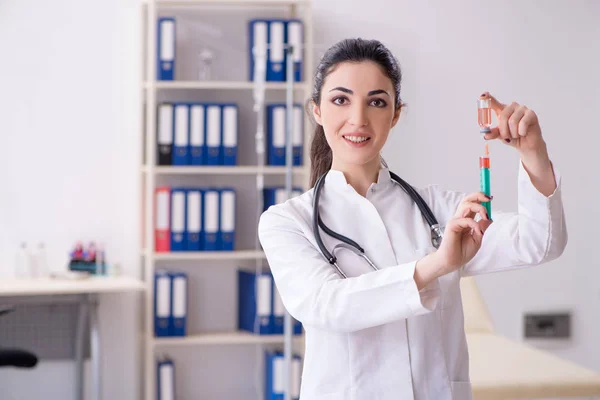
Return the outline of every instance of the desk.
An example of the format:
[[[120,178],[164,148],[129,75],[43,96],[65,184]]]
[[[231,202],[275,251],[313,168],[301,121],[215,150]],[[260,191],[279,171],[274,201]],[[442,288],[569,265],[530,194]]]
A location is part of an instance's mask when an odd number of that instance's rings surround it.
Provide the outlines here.
[[[540,350],[531,346],[516,342],[492,333],[467,333],[470,363],[470,375],[474,400],[504,400],[514,398],[530,398],[585,397],[600,396],[600,374],[558,357],[548,352]]]
[[[0,280],[0,297],[12,297],[19,296],[26,297],[52,295],[81,295],[82,300],[78,305],[76,352],[76,383],[75,391],[77,400],[83,400],[84,379],[83,348],[85,323],[89,324],[90,340],[90,349],[92,384],[92,395],[94,400],[102,400],[101,383],[101,341],[97,311],[98,303],[95,295],[109,293],[118,293],[142,291],[144,287],[143,282],[129,277],[112,277],[94,276],[89,278],[77,279],[16,279]]]

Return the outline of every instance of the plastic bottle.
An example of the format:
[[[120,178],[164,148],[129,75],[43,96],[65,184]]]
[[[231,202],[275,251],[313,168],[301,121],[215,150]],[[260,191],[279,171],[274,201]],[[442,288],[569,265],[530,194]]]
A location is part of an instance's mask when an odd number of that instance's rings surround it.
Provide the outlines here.
[[[26,243],[22,242],[17,250],[16,258],[15,273],[16,277],[21,279],[25,279],[30,278],[31,275],[29,265],[30,265],[29,260],[29,256]]]
[[[48,263],[46,247],[44,242],[39,242],[37,251],[35,261],[38,277],[42,278],[46,278],[50,276],[49,264]]]

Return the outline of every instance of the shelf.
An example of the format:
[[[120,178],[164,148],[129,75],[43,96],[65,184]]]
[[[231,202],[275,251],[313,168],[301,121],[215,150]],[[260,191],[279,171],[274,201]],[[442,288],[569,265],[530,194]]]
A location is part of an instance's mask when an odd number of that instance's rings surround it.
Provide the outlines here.
[[[183,337],[162,337],[153,339],[154,347],[165,346],[181,346],[204,345],[211,345],[228,344],[232,345],[249,344],[284,344],[284,335],[256,335],[248,332],[240,331],[237,332],[205,333],[206,334],[190,335]],[[293,341],[299,341],[303,339],[304,335],[293,335]]]
[[[206,251],[190,252],[186,251],[176,252],[154,252],[154,260],[164,260],[175,261],[180,260],[184,261],[193,260],[248,260],[265,258],[264,252],[260,250],[240,250],[238,251],[220,251],[210,252]]]
[[[144,282],[134,278],[125,276],[114,277],[104,276],[90,276],[90,277],[74,279],[60,278],[16,279],[4,279],[0,280],[0,296],[22,296],[45,295],[89,294],[106,293],[133,292],[144,290],[145,288]]]
[[[249,90],[254,88],[254,83],[250,81],[175,81],[150,81],[144,82],[143,86],[148,89],[154,88],[159,89],[212,89],[235,90]],[[285,90],[287,87],[287,83],[283,82],[266,82],[264,87],[268,90]],[[310,86],[304,82],[297,82],[293,84],[294,90],[305,90],[310,89]]]
[[[164,7],[178,7],[201,6],[207,5],[214,6],[226,5],[231,6],[285,6],[306,5],[310,4],[311,0],[246,0],[248,1],[240,0],[176,0],[172,1],[168,0],[158,0],[154,2],[157,6]],[[144,0],[143,3],[147,5],[153,1],[150,0]]]
[[[282,175],[286,174],[286,167],[272,166],[259,167],[255,166],[157,166],[153,168],[155,174],[160,175],[255,175],[261,173],[268,175]],[[301,174],[305,172],[304,167],[293,167],[291,171],[295,174]],[[143,173],[147,173],[149,168],[143,165],[142,170]]]

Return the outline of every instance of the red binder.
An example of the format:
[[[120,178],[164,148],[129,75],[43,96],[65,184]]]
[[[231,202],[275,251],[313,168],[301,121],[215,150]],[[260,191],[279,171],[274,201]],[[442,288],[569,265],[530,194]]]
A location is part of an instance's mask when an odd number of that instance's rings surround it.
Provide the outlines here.
[[[155,190],[155,209],[154,218],[155,240],[155,252],[170,252],[170,198],[171,196],[169,187],[157,187]]]

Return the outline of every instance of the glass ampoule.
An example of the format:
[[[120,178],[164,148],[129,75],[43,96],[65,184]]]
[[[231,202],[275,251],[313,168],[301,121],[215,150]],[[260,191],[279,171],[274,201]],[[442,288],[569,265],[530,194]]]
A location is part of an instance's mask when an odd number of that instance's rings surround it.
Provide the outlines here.
[[[487,94],[483,94],[478,100],[478,123],[480,127],[480,131],[483,135],[491,132],[490,128],[492,123],[491,104],[491,99]]]

